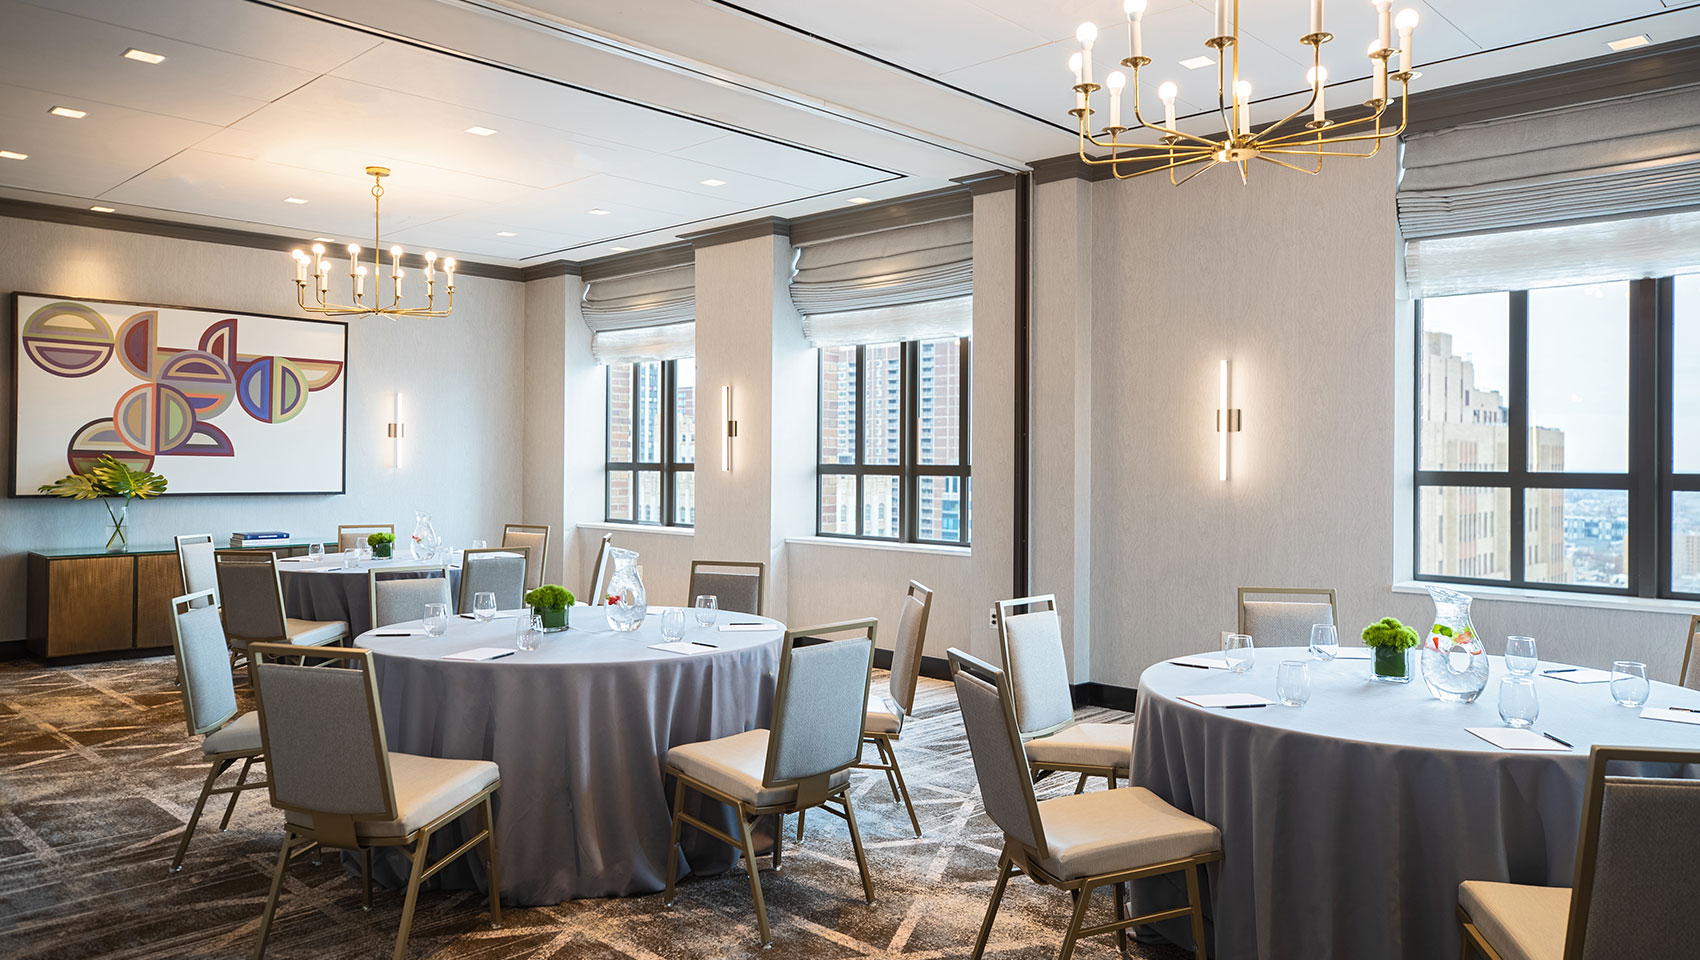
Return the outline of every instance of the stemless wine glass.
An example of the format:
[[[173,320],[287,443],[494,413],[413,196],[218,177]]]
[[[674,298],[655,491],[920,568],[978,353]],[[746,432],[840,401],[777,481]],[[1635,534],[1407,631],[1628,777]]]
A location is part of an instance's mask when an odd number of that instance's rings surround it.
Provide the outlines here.
[[[1526,676],[1508,676],[1501,679],[1499,698],[1499,712],[1504,724],[1514,728],[1526,728],[1531,726],[1539,715],[1539,705],[1534,680]]]
[[[368,543],[361,543],[358,547],[358,558],[362,561],[369,561],[373,559],[373,547]]]
[[[359,551],[355,548],[350,547],[341,552],[343,569],[352,569],[359,555]]]
[[[473,613],[480,622],[488,622],[493,618],[496,612],[496,597],[494,592],[475,592],[473,598]]]
[[[533,611],[527,610],[515,618],[516,630],[516,648],[522,651],[535,651],[540,645],[543,631],[540,618]]]
[[[313,543],[308,545],[307,552],[307,556],[311,562],[319,562],[324,559],[325,551],[323,543]]]
[[[1304,660],[1282,661],[1278,668],[1276,692],[1278,701],[1287,706],[1303,706],[1308,700],[1311,693],[1311,683],[1307,664]]]
[[[1246,673],[1253,665],[1256,658],[1252,636],[1241,634],[1228,634],[1223,641],[1224,659],[1234,673]]]
[[[470,549],[487,549],[487,542],[485,539],[475,538],[470,541]]]
[[[1311,627],[1310,651],[1314,659],[1326,662],[1334,660],[1339,650],[1339,645],[1337,628],[1332,624],[1316,624]]]
[[[1611,693],[1616,702],[1622,706],[1634,708],[1643,706],[1649,698],[1650,686],[1646,673],[1646,667],[1644,663],[1632,661],[1614,661],[1612,666]]]
[[[1507,636],[1506,641],[1506,650],[1504,658],[1508,672],[1517,676],[1529,676],[1534,674],[1538,667],[1537,641],[1533,638],[1522,636]]]
[[[671,642],[680,640],[684,634],[685,628],[685,609],[678,607],[667,607],[662,610],[660,614],[662,638],[666,641]]]
[[[433,602],[425,604],[425,615],[423,619],[423,625],[427,635],[434,638],[443,636],[446,631],[449,617],[449,609],[447,603]]]
[[[717,595],[700,595],[695,598],[695,618],[698,625],[702,627],[712,626],[715,622],[717,614]]]

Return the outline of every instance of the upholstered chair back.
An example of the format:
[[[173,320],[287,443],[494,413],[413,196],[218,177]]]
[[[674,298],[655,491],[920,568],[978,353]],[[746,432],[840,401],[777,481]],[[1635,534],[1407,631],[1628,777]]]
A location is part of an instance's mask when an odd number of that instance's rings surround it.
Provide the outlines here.
[[[528,547],[464,550],[462,557],[458,612],[471,613],[474,594],[482,592],[494,593],[498,610],[512,610],[521,607],[526,590],[524,583],[529,551]]]
[[[1073,702],[1054,598],[1048,595],[999,602],[998,617],[1004,660],[1019,731],[1024,736],[1034,736],[1054,730],[1073,720]],[[1022,607],[1030,608],[1025,614],[1011,612]]]
[[[1252,636],[1257,646],[1308,646],[1313,624],[1337,624],[1335,591],[1330,588],[1290,588],[1242,587],[1237,590],[1238,612],[1238,633]]]
[[[250,648],[250,665],[274,805],[288,809],[374,820],[394,820],[396,804],[369,651],[362,649],[324,650],[327,658],[344,661],[354,669],[327,669],[280,662],[280,658],[293,658],[300,651],[282,644],[257,644]]]
[[[606,604],[606,593],[602,587],[609,572],[612,550],[612,532],[603,535],[598,545],[589,588],[582,600],[593,606],[601,606]]]
[[[528,591],[544,584],[546,575],[547,553],[550,529],[547,525],[505,524],[502,541],[502,547],[529,547],[524,587]]]
[[[382,532],[394,535],[395,529],[394,524],[362,524],[358,525],[338,525],[338,544],[339,550],[344,551],[355,549],[368,544],[370,534]]]
[[[862,636],[797,648],[793,641],[798,635],[834,632],[830,627],[788,633],[782,656],[773,709],[773,721],[764,776],[764,786],[824,777],[859,762],[873,658],[873,621],[861,621],[856,625],[867,632]],[[842,624],[833,626],[839,630],[850,629]]]
[[[703,561],[693,560],[690,573],[688,605],[694,605],[696,596],[715,595],[719,609],[739,613],[758,615],[763,614],[763,589],[766,563],[741,561]],[[715,571],[707,568],[723,568]]]
[[[231,671],[230,655],[218,610],[212,604],[212,590],[204,590],[172,598],[173,644],[181,681],[180,691],[184,706],[186,724],[190,735],[207,734],[221,727],[237,714],[238,706]]]
[[[204,591],[210,591],[210,603],[215,606],[220,603],[214,559],[215,547],[210,534],[176,536],[175,541],[179,563],[183,590],[184,594],[198,594]]]
[[[285,640],[287,636],[282,591],[274,554],[263,550],[219,550],[214,553],[219,595],[222,601],[225,631],[229,638],[237,642]]]
[[[955,648],[947,652],[984,806],[989,817],[1010,838],[1030,849],[1041,858],[1048,855],[1027,760],[1017,727],[1006,673]]]
[[[910,581],[899,619],[888,683],[889,693],[904,717],[912,711],[920,671],[925,637],[933,595],[933,591],[916,581]]]
[[[446,568],[439,563],[376,568],[368,571],[368,587],[373,627],[379,627],[424,618],[426,604],[433,603],[451,604],[450,586]]]

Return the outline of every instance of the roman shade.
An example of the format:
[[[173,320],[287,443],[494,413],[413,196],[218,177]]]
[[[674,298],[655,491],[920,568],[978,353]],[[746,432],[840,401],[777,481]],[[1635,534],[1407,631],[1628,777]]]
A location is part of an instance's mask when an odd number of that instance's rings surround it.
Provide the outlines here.
[[[694,259],[689,246],[645,255],[641,260],[617,260],[586,266],[581,311],[585,323],[592,333],[592,354],[602,364],[676,359],[694,355]]]

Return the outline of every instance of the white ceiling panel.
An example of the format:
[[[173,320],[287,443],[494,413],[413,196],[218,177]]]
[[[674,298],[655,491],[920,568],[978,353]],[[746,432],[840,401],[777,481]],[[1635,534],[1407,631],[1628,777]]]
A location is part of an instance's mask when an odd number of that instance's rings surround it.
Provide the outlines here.
[[[859,165],[821,154],[801,151],[779,143],[739,135],[729,135],[718,139],[677,151],[673,155],[696,161],[738,169],[764,171],[769,176],[797,186],[819,191],[830,191],[885,178],[882,174]]]
[[[934,76],[984,61],[990,51],[1015,51],[1060,38],[1060,34],[1039,34],[968,0],[859,0],[853,16],[845,16],[845,7],[824,3],[800,4],[792,0],[759,0],[739,4],[756,12],[801,26],[908,68]],[[904,22],[905,30],[890,30],[889,23]],[[1069,25],[1066,32],[1071,36],[1075,26]]]
[[[6,180],[28,188],[91,198],[218,131],[217,127],[87,100],[0,84],[0,148],[29,155],[31,159],[4,171]],[[81,110],[89,115],[80,119],[61,118],[48,113],[56,105]],[[109,149],[113,141],[123,144],[122,150]]]
[[[259,4],[226,0],[27,0],[35,5],[152,35],[317,74],[326,72],[376,44],[377,40]],[[138,43],[141,48],[160,53],[166,52]]]
[[[1426,13],[1435,12],[1442,16],[1458,30],[1484,48],[1495,48],[1523,42],[1536,30],[1541,35],[1553,35],[1660,12],[1666,8],[1656,0],[1547,0],[1534,10],[1527,4],[1484,2],[1477,0],[1431,0],[1419,30],[1425,30],[1431,21]],[[1634,29],[1624,31],[1625,37],[1642,31]]]

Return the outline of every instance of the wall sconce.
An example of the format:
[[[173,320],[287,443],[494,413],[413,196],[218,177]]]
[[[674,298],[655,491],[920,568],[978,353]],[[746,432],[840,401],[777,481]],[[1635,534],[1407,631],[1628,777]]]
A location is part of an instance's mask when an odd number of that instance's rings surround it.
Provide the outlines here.
[[[402,409],[402,394],[398,391],[394,396],[394,421],[387,424],[387,436],[392,440],[394,467],[399,470],[403,464],[402,440],[405,432]]]
[[[731,471],[732,449],[732,441],[737,435],[737,422],[732,415],[732,395],[730,385],[724,385],[722,389],[722,420],[723,424],[721,470],[726,471]]]
[[[1216,424],[1219,440],[1218,446],[1219,460],[1219,480],[1227,481],[1229,477],[1229,433],[1241,431],[1241,409],[1229,407],[1230,399],[1229,384],[1230,362],[1225,359],[1220,362],[1219,379],[1219,408],[1217,412]]]

